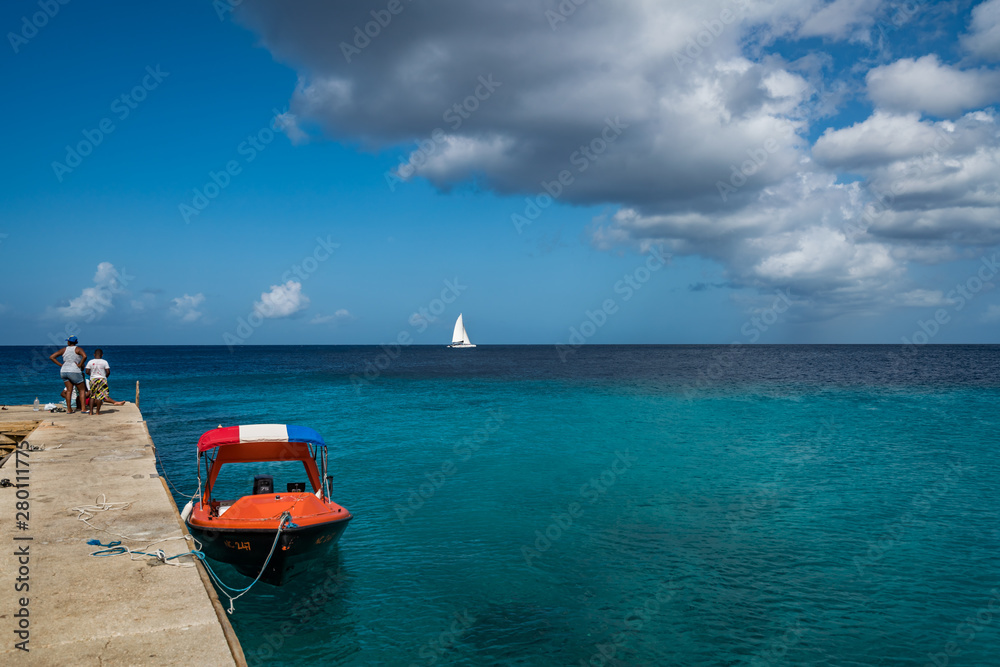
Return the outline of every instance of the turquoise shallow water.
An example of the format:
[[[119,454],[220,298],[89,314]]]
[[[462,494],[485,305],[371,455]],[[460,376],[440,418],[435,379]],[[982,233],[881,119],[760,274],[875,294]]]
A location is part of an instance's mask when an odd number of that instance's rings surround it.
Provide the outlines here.
[[[562,364],[552,347],[488,347],[459,351],[414,347],[393,360],[378,348],[223,348],[181,348],[170,362],[149,361],[141,348],[104,348],[113,367],[112,394],[122,397],[135,378],[143,379],[143,410],[171,481],[182,493],[194,490],[194,443],[200,433],[219,424],[291,421],[317,428],[331,444],[335,498],[356,515],[334,553],[312,571],[279,589],[261,585],[239,600],[233,622],[251,664],[756,665],[997,665],[1000,654],[1000,508],[997,503],[1000,347],[937,347],[903,357],[895,347],[758,347],[740,353],[709,347],[584,347]],[[2,400],[24,403],[54,383],[55,367],[23,377]],[[0,357],[18,366],[31,350],[3,347]],[[249,581],[220,563],[214,569],[236,586]]]

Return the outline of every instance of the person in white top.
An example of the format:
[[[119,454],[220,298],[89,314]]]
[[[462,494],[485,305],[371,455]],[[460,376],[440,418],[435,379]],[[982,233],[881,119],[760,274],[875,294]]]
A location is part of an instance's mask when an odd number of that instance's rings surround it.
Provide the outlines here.
[[[110,367],[107,361],[103,359],[103,349],[96,349],[94,353],[95,358],[90,361],[86,364],[86,370],[90,377],[90,415],[100,415],[100,409],[103,402],[109,399],[109,391],[107,378],[110,373]]]
[[[65,384],[65,396],[67,404],[67,411],[70,415],[73,411],[71,397],[74,387],[78,389],[77,406],[82,413],[86,393],[83,370],[84,364],[87,358],[85,351],[77,345],[78,340],[76,336],[70,336],[67,340],[67,345],[50,355],[50,360],[60,367],[60,375]],[[63,359],[62,364],[55,358],[62,355]]]

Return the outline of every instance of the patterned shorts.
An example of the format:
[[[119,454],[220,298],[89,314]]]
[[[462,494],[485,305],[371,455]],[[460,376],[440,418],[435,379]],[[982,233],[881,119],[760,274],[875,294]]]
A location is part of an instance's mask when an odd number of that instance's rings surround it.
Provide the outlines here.
[[[90,392],[92,400],[97,400],[104,401],[109,399],[109,390],[106,378],[92,378],[91,381]]]

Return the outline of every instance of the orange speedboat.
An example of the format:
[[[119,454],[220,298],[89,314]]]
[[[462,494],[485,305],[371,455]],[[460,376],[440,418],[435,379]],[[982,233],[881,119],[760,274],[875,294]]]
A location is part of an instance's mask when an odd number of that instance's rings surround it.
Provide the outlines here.
[[[199,493],[184,509],[182,515],[191,533],[201,544],[201,550],[210,558],[231,564],[242,573],[274,585],[281,585],[286,573],[308,561],[326,554],[342,535],[352,517],[349,511],[329,499],[330,479],[327,475],[327,447],[322,437],[312,429],[295,425],[259,424],[216,428],[203,434],[198,442],[198,469]],[[216,499],[214,492],[220,469],[228,463],[290,462],[301,461],[313,491],[306,491],[306,482],[290,482],[284,491],[275,490],[272,475],[260,474],[254,477],[252,493],[236,499]],[[206,463],[207,480],[202,493],[202,460]]]

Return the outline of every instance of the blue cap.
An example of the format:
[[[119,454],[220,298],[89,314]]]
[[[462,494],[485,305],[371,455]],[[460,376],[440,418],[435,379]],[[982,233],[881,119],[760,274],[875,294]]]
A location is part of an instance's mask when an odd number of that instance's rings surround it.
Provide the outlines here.
[[[74,343],[74,344],[78,342],[78,338],[74,335],[67,338],[67,342],[70,343]]]

